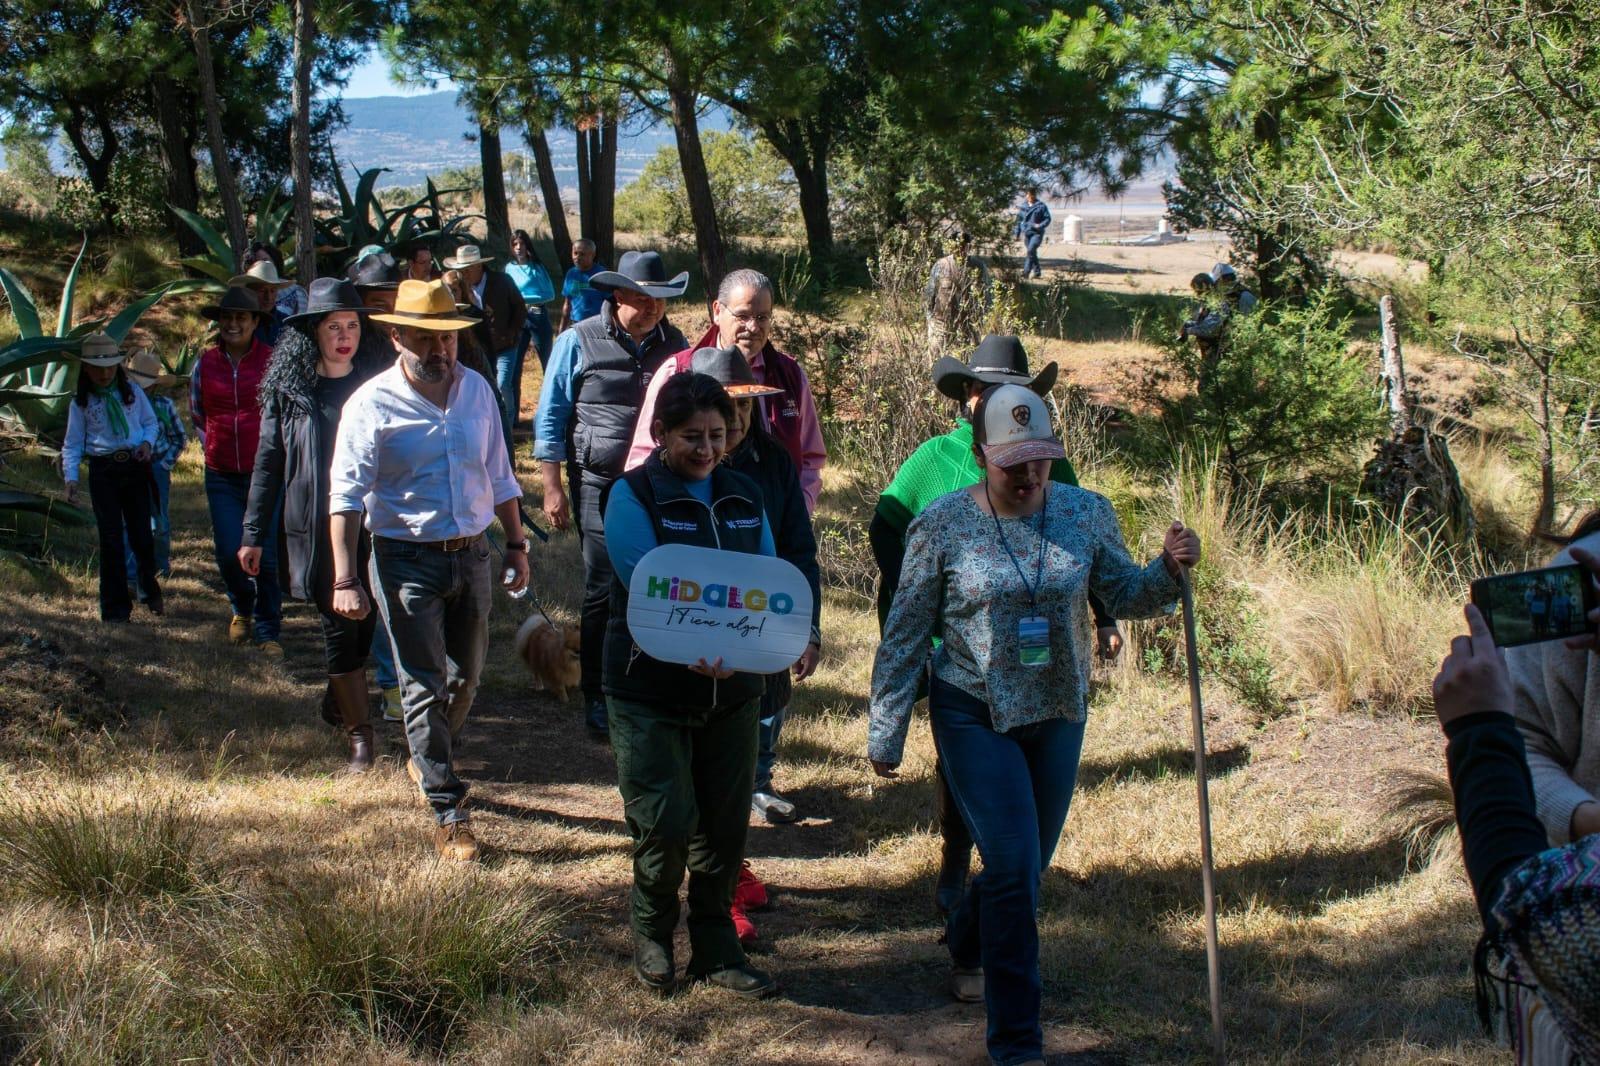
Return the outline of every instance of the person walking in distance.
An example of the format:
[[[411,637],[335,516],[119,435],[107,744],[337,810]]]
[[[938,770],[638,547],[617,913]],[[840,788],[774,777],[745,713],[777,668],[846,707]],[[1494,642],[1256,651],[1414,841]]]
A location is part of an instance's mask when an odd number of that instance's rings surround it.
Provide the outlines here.
[[[602,691],[601,652],[611,597],[612,571],[601,514],[601,496],[624,471],[629,443],[652,377],[669,356],[687,347],[683,335],[665,319],[667,299],[682,296],[687,284],[687,271],[669,280],[659,254],[650,251],[625,253],[618,270],[595,273],[592,284],[607,295],[599,314],[581,322],[557,338],[543,383],[536,424],[534,458],[539,461],[543,483],[543,509],[553,528],[564,530],[575,521],[581,539],[585,575],[580,652],[586,728],[596,740],[606,739],[609,728]],[[567,467],[567,490],[562,487],[562,465]]]
[[[608,268],[596,259],[597,248],[594,242],[588,238],[581,238],[573,243],[571,251],[572,266],[564,275],[562,292],[563,304],[557,332],[561,332],[599,313],[605,301],[605,292],[592,286],[592,277]]]
[[[1043,277],[1038,257],[1038,251],[1044,240],[1051,221],[1051,214],[1047,205],[1039,199],[1037,187],[1030,187],[1025,194],[1025,204],[1020,208],[1016,225],[1016,234],[1024,243],[1025,255],[1021,276],[1025,279],[1031,277]]]
[[[333,559],[333,609],[358,622],[376,605],[390,630],[399,670],[410,757],[406,768],[435,814],[434,846],[444,859],[476,861],[480,849],[463,807],[468,788],[455,773],[452,753],[475,696],[487,648],[491,589],[491,553],[485,530],[497,518],[504,532],[508,590],[520,591],[528,582],[527,546],[520,522],[521,493],[499,435],[497,406],[487,381],[456,363],[456,333],[474,327],[474,320],[460,317],[444,282],[405,281],[398,290],[394,313],[370,316],[387,327],[400,358],[354,391],[340,417],[329,482],[330,533]],[[358,574],[362,514],[372,539],[370,600]]]

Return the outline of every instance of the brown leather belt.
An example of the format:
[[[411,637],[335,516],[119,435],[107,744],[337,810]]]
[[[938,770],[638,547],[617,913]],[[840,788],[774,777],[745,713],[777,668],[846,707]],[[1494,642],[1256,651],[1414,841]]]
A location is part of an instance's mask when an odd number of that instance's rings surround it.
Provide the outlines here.
[[[448,553],[456,553],[475,546],[483,535],[478,534],[434,541],[417,541],[384,537],[380,535],[375,535],[374,539],[420,548],[436,550]]]

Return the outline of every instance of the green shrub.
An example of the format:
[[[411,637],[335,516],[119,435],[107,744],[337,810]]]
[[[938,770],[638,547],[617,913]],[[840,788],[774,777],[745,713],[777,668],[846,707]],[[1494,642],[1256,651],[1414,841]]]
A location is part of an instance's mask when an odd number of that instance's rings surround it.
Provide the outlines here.
[[[1165,358],[1139,381],[1139,397],[1155,409],[1166,439],[1214,451],[1233,485],[1278,484],[1304,477],[1326,475],[1342,465],[1348,468],[1351,447],[1378,436],[1385,424],[1374,371],[1367,357],[1350,349],[1348,319],[1335,317],[1335,294],[1325,288],[1303,304],[1265,304],[1252,314],[1233,316],[1214,358],[1192,341],[1180,340],[1177,321],[1168,321],[1155,334]]]
[[[785,162],[763,141],[732,131],[703,134],[702,147],[720,228],[725,238],[799,236],[802,232],[794,181]],[[615,206],[617,227],[625,232],[683,238],[694,233],[677,148],[666,144],[648,162],[638,178],[618,192]]]

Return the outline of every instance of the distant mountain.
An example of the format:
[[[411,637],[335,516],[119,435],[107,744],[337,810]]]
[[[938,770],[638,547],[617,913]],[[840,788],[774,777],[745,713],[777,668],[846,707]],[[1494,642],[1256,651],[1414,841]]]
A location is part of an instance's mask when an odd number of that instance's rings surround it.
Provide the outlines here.
[[[333,137],[335,153],[345,171],[381,166],[389,169],[377,182],[380,187],[421,184],[426,176],[439,174],[446,169],[478,165],[479,155],[474,124],[456,102],[456,94],[447,91],[408,97],[399,96],[345,99],[342,104],[349,124]],[[672,128],[666,123],[637,122],[624,129],[618,149],[618,186],[631,182],[660,147],[674,143]],[[547,133],[557,178],[564,190],[575,192],[577,183],[575,136],[571,130],[551,129]],[[714,108],[701,117],[702,132],[731,129],[730,115]],[[520,132],[509,128],[502,131],[502,152],[531,154]]]

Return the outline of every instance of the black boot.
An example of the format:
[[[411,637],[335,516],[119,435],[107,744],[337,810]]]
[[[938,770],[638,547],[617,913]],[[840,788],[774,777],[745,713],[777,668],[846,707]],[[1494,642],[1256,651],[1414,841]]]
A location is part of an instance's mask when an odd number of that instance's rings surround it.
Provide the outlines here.
[[[940,914],[947,915],[958,905],[964,893],[969,870],[973,842],[951,792],[941,763],[936,762],[936,816],[942,837],[940,869],[936,885],[935,904]]]

